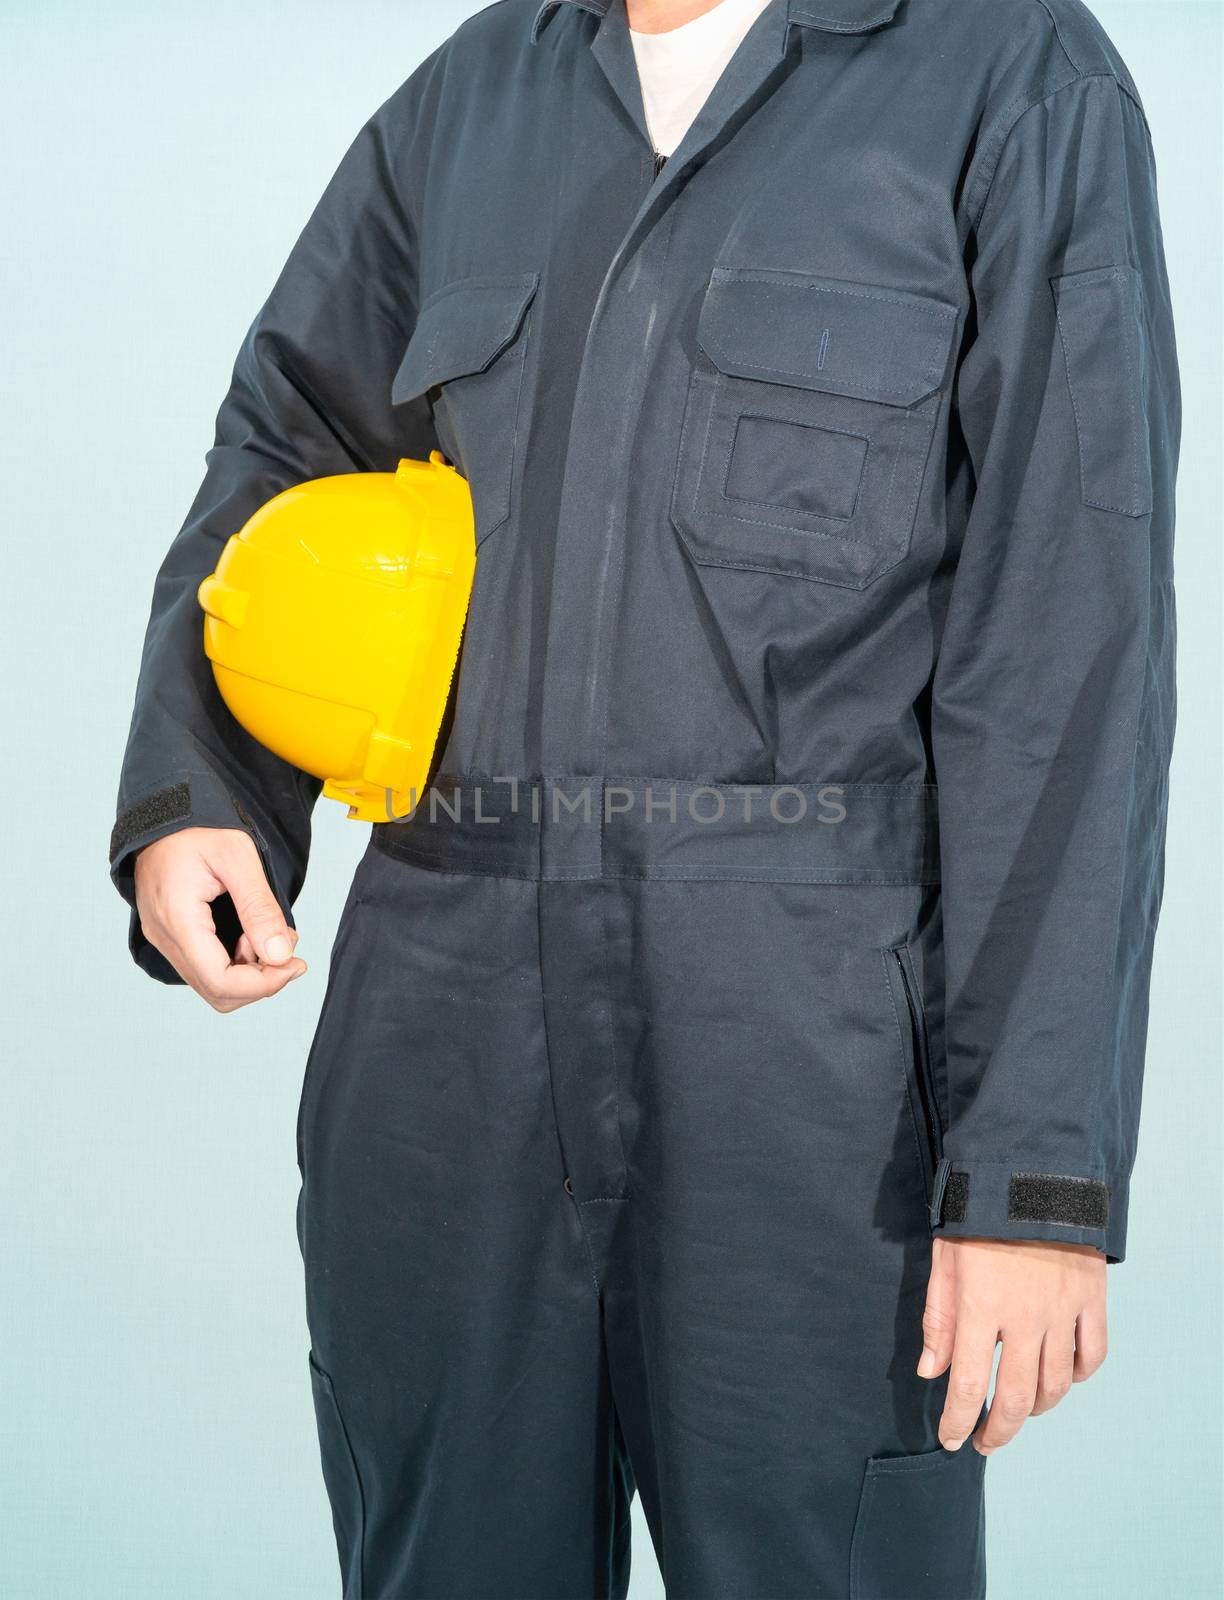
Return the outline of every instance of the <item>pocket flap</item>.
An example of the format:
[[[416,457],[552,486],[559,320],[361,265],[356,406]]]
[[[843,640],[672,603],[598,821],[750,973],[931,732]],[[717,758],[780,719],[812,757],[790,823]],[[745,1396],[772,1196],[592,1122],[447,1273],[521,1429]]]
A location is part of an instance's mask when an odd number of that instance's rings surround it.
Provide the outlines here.
[[[781,270],[715,267],[699,315],[698,342],[715,366],[725,374],[906,407],[914,405],[942,384],[957,320],[956,308],[941,301],[885,288]]]
[[[444,286],[429,297],[421,308],[416,325],[392,384],[392,402],[398,405],[425,392],[430,387],[485,370],[516,337],[523,317],[538,285],[538,272],[507,276],[466,278]]]

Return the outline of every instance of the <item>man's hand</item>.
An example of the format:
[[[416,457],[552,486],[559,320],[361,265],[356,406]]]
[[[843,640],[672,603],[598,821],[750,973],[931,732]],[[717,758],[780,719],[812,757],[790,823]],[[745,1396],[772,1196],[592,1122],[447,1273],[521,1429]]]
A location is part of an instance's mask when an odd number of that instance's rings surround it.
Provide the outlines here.
[[[222,1013],[277,993],[306,970],[306,963],[293,955],[298,936],[288,925],[268,885],[255,843],[247,833],[236,829],[188,828],[158,840],[139,851],[134,867],[137,908],[145,936],[196,992]],[[243,929],[233,961],[217,936],[210,905],[223,891],[230,894]]]
[[[924,1346],[917,1374],[933,1379],[952,1367],[938,1436],[945,1449],[958,1450],[976,1423],[987,1394],[997,1341],[1003,1346],[989,1414],[973,1437],[973,1446],[986,1455],[1012,1439],[1028,1416],[1048,1411],[1062,1399],[1073,1383],[1089,1378],[1106,1358],[1106,1257],[1091,1246],[977,1238],[935,1239],[923,1328]]]

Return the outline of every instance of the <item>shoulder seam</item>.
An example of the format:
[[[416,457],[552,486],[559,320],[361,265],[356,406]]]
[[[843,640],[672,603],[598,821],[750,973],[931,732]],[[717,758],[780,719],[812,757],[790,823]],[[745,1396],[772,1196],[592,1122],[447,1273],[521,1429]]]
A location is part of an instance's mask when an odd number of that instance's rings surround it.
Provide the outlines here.
[[[1058,19],[1047,0],[1033,0],[1035,4],[1046,14],[1058,45],[1071,68],[1076,74],[1081,76],[1085,75],[1079,63],[1072,55],[1059,25]]]
[[[1123,75],[1111,64],[1102,69],[1085,69],[1072,53],[1067,43],[1063,28],[1049,0],[1033,0],[1048,16],[1059,46],[1068,62],[1077,75],[1084,78],[1106,76],[1112,77],[1120,90],[1138,109],[1147,127],[1146,112],[1136,93]]]
[[[1034,92],[1027,92],[1009,104],[997,117],[988,138],[988,146],[993,148],[983,170],[972,179],[971,188],[975,191],[980,190],[980,200],[968,199],[966,205],[971,231],[976,231],[981,223],[1006,146],[1017,126],[1029,112],[1044,104],[1066,89],[1082,84],[1104,79],[1113,83],[1120,94],[1136,106],[1147,127],[1143,109],[1112,70],[1083,72],[1076,68],[1074,76],[1052,84],[1045,84]]]
[[[1052,7],[1047,0],[1035,0],[1036,4],[1046,13],[1059,46],[1072,68],[1081,76],[1089,76],[1094,74],[1086,73],[1069,49],[1062,29]]]

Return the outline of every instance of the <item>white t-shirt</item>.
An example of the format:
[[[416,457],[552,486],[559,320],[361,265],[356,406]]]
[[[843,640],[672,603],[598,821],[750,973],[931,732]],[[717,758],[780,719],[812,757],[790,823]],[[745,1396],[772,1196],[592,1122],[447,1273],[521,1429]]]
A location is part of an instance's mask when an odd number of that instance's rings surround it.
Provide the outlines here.
[[[680,26],[662,33],[643,33],[629,29],[638,69],[648,129],[657,153],[668,157],[675,149],[753,22],[770,0],[721,0],[713,9]]]

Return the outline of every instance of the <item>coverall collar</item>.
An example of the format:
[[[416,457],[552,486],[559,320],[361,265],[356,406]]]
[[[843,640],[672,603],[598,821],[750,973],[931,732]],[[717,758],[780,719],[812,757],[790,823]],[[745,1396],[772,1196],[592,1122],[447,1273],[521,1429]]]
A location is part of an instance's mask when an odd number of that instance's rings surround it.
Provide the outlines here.
[[[870,32],[892,21],[902,0],[787,0],[786,10],[787,22],[836,33],[851,34]],[[554,11],[561,5],[570,4],[601,17],[608,11],[611,0],[544,0],[534,18],[530,39],[534,44]]]

